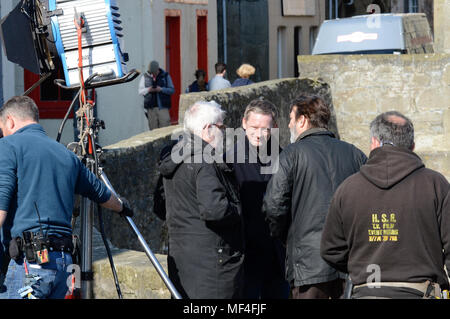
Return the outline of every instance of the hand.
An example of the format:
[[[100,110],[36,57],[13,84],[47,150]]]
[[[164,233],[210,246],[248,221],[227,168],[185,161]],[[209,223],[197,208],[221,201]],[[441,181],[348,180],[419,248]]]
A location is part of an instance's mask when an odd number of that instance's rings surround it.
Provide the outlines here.
[[[133,217],[134,213],[130,206],[130,205],[127,199],[123,197],[120,197],[120,199],[122,202],[122,210],[118,213],[123,216]]]

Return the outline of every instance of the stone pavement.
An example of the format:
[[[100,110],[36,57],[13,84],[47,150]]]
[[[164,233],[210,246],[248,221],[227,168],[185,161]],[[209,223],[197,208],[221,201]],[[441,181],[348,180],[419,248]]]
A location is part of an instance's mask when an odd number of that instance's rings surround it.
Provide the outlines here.
[[[113,246],[108,240],[119,281],[120,288],[124,299],[170,299],[170,293],[145,253],[133,250],[121,249]],[[118,299],[117,291],[114,282],[110,264],[104,244],[99,231],[94,226],[93,231],[93,260],[94,282],[93,286],[95,299]],[[167,274],[167,264],[165,255],[155,254]],[[80,217],[74,230],[74,234],[79,234],[79,223]]]

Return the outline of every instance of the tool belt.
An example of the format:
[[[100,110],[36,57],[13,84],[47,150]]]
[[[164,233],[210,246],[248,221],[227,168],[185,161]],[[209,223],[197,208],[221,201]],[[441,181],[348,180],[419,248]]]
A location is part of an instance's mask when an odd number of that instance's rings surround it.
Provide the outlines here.
[[[389,288],[387,287],[406,288],[413,289],[418,291],[422,294],[424,299],[428,299],[441,298],[441,289],[439,284],[432,282],[428,280],[422,283],[398,282],[374,282],[353,286],[353,290],[361,288],[370,288],[375,289],[379,287],[383,287]]]
[[[70,253],[71,255],[75,254],[75,247],[72,236],[57,237],[53,236],[45,237],[41,236],[37,233],[24,232],[22,237],[16,237],[11,240],[9,244],[9,256],[17,262],[25,257],[29,263],[44,263],[40,256],[43,251],[51,252],[56,251]]]

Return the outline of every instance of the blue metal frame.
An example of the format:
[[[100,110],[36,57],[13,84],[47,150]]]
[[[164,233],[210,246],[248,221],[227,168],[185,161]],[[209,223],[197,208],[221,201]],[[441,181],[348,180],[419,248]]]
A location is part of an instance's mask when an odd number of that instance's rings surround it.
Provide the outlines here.
[[[66,62],[66,58],[63,44],[58,20],[56,16],[52,16],[54,17],[51,17],[51,22],[53,34],[55,38],[54,40],[63,68],[65,78],[67,87],[68,86],[72,85],[70,83],[67,63]],[[52,11],[56,10],[56,0],[49,0],[49,10]]]
[[[116,2],[111,3],[111,0],[104,0],[106,7],[106,14],[113,47],[116,61],[117,69],[118,74],[115,76],[119,78],[124,76],[123,63],[124,65],[123,57],[118,39],[116,34],[115,29],[112,12],[111,11],[111,4],[116,5]],[[71,86],[69,74],[68,66],[66,62],[66,56],[62,39],[60,31],[60,26],[58,20],[56,16],[51,18],[52,29],[55,39],[55,44],[62,63],[65,78],[66,82],[66,86]],[[52,11],[57,9],[56,0],[49,0],[49,10]]]

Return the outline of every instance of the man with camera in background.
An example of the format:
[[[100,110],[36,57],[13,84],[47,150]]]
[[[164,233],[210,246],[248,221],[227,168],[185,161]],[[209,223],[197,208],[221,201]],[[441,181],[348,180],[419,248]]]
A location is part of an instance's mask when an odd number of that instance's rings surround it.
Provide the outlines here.
[[[31,299],[64,298],[68,289],[66,281],[70,274],[66,271],[68,265],[72,264],[73,245],[71,220],[75,193],[99,203],[106,208],[128,216],[134,215],[125,199],[119,199],[91,172],[87,169],[77,156],[63,145],[48,137],[39,122],[39,111],[33,100],[25,96],[16,96],[7,101],[0,110],[0,128],[5,136],[0,141],[0,227],[2,227],[2,243],[5,253],[2,257],[11,258],[2,290],[0,290],[0,299],[15,299],[26,298]]]
[[[141,78],[139,85],[139,94],[144,96],[144,106],[149,127],[150,130],[157,128],[165,127],[171,125],[169,110],[171,106],[171,96],[175,91],[173,83],[169,73],[160,68],[158,61],[152,61],[149,65],[148,70]]]

